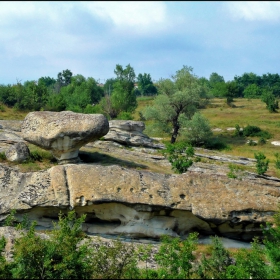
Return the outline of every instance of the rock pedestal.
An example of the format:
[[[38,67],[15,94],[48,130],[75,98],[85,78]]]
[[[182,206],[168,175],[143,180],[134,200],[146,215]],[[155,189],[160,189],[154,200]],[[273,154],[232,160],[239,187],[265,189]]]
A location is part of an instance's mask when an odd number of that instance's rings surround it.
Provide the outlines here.
[[[32,112],[27,115],[22,123],[21,130],[24,140],[25,140],[46,150],[51,150],[53,154],[60,163],[73,163],[79,161],[78,153],[80,148],[87,143],[94,141],[105,135],[109,130],[109,123],[105,116],[101,114],[86,114],[76,113],[69,111],[57,112],[42,111],[38,112]]]

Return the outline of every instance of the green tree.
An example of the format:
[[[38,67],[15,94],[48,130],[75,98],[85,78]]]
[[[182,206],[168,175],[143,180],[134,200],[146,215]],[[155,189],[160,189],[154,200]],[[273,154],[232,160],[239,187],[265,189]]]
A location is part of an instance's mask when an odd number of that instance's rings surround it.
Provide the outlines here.
[[[260,98],[261,94],[262,94],[262,90],[261,89],[258,85],[254,84],[251,84],[249,85],[244,89],[243,94],[244,92],[244,97],[249,99],[252,98]]]
[[[211,237],[212,241],[211,250],[211,254],[208,258],[203,254],[202,258],[199,265],[198,264],[197,272],[200,278],[205,279],[225,279],[227,274],[227,268],[232,262],[232,260],[230,256],[229,251],[224,248],[222,243],[219,238],[216,236],[215,237]]]
[[[232,106],[232,102],[235,100],[233,98],[238,96],[238,88],[236,82],[232,81],[230,81],[226,83],[226,91],[224,97],[226,97],[226,103],[230,106]]]
[[[154,120],[154,127],[171,135],[171,143],[175,143],[182,127],[185,127],[186,121],[191,119],[198,107],[201,99],[200,94],[202,90],[197,78],[193,73],[193,68],[185,66],[180,70],[179,69],[171,79],[163,79],[158,82],[159,92],[160,93],[154,100],[153,106],[146,107],[143,113],[145,118]]]
[[[258,153],[254,153],[254,156],[257,161],[256,163],[257,173],[260,175],[264,175],[265,173],[268,169],[269,160],[265,158],[267,157],[262,153],[260,152]]]
[[[167,236],[163,236],[161,239],[162,243],[157,254],[156,253],[155,258],[160,267],[159,270],[159,279],[191,279],[191,274],[192,264],[195,259],[193,252],[197,248],[198,233],[190,233],[187,239],[183,241],[180,240],[180,238],[174,238]]]
[[[273,217],[273,222],[271,223],[267,223],[266,227],[263,228],[263,233],[265,237],[264,242],[263,240],[265,247],[265,253],[270,263],[269,267],[270,277],[268,278],[275,279],[279,279],[280,277],[280,209],[278,205],[278,210],[274,216]]]
[[[265,89],[264,89],[262,94],[261,96],[261,100],[265,103],[267,108],[271,113],[276,112],[279,107],[278,105],[278,101],[277,101],[275,96],[274,95],[271,90]]]
[[[137,105],[136,95],[134,94],[134,90],[135,74],[134,69],[128,64],[125,69],[121,65],[117,64],[114,71],[117,77],[115,82],[113,91],[111,96],[109,96],[110,102],[113,109],[110,113],[110,117],[114,118],[121,112],[132,112],[136,109]]]
[[[239,250],[235,256],[235,264],[229,265],[227,268],[227,279],[269,279],[269,274],[268,267],[265,262],[265,256],[264,251],[257,239],[254,239],[251,250],[245,249],[243,248]]]
[[[189,122],[188,120],[186,127],[182,133],[183,137],[184,135],[192,145],[200,145],[208,141],[213,134],[208,119],[203,116],[198,112],[197,111]]]
[[[211,74],[209,78],[209,83],[211,88],[213,88],[214,87],[216,83],[225,83],[224,77],[220,75],[215,72],[211,73]]]
[[[157,89],[154,85],[151,78],[150,74],[145,73],[143,74],[138,74],[137,79],[138,84],[138,88],[142,96],[144,95],[147,96],[156,95],[157,93]]]
[[[35,223],[33,223],[31,227],[25,235],[15,241],[14,254],[14,260],[12,264],[12,274],[14,278],[41,279],[90,279],[93,273],[93,267],[92,265],[94,253],[88,243],[80,244],[80,242],[86,237],[80,228],[85,219],[85,215],[77,219],[73,210],[65,217],[61,213],[59,216],[59,222],[54,224],[55,229],[49,233],[50,237],[44,239],[35,233]]]

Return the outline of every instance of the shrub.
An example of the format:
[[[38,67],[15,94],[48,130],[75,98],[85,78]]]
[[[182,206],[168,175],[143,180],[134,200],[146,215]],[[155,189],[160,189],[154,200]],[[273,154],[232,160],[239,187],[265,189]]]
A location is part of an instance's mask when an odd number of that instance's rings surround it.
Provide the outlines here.
[[[236,129],[234,134],[236,135],[234,136],[240,136],[238,137],[243,136],[243,130],[241,130],[241,128],[237,123],[235,126]]]
[[[257,144],[254,140],[250,139],[249,139],[247,143],[248,143],[249,146],[256,146]]]
[[[120,112],[117,117],[117,119],[122,120],[133,120],[132,114],[129,112]]]
[[[259,175],[263,175],[268,169],[269,160],[266,160],[266,156],[262,153],[261,152],[259,153],[255,153],[254,156],[257,161],[256,165],[257,171],[257,172]]]
[[[170,144],[169,143],[166,145],[166,149],[163,153],[167,154],[167,157],[172,166],[172,169],[176,172],[181,174],[182,173],[186,172],[188,169],[193,163],[192,159],[191,159],[194,155],[194,150],[192,146],[188,144],[183,142],[178,142],[180,143]]]
[[[280,154],[278,153],[276,153],[274,154],[276,158],[275,167],[278,169],[280,169]]]
[[[247,125],[249,126],[246,126],[243,130],[243,135],[247,137],[254,137],[254,136],[258,137],[262,137],[266,139],[268,139],[272,137],[272,136],[269,132],[265,131],[262,131],[259,127],[255,126]]]
[[[262,137],[260,137],[258,141],[259,146],[260,145],[262,145],[266,144],[266,139]]]
[[[180,240],[180,238],[174,238],[167,236],[163,236],[161,239],[162,243],[157,254],[155,256],[156,261],[160,267],[158,270],[160,279],[189,279],[192,267],[193,262],[195,259],[193,252],[197,246],[197,241],[198,233],[190,233],[187,239],[183,241]]]
[[[230,150],[230,148],[225,142],[218,138],[212,138],[208,139],[205,143],[204,146],[206,149],[219,150]]]

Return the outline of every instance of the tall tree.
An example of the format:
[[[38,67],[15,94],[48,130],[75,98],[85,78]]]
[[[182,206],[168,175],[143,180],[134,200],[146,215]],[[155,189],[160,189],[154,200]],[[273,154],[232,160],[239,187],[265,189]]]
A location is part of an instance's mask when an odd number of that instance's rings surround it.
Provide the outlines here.
[[[117,77],[111,97],[111,103],[114,110],[114,115],[111,115],[111,117],[115,117],[121,112],[132,112],[136,109],[137,105],[136,95],[134,93],[135,73],[133,68],[128,64],[125,69],[121,65],[117,64],[114,71]]]
[[[154,119],[156,127],[165,132],[171,134],[171,143],[175,142],[179,133],[181,128],[186,126],[187,121],[190,120],[197,109],[200,101],[200,94],[202,89],[198,81],[198,77],[193,74],[193,68],[185,66],[184,65],[182,69],[177,71],[175,75],[173,75],[171,79],[161,79],[158,83],[160,93],[154,100],[154,104],[145,108],[144,115],[146,119]]]

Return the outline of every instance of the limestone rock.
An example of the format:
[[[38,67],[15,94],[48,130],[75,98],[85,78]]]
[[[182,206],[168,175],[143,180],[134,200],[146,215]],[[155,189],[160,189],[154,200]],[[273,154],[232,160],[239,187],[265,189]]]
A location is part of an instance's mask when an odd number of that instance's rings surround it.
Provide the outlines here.
[[[105,135],[109,130],[109,126],[108,121],[104,115],[100,114],[82,114],[69,111],[57,112],[42,111],[38,112],[32,112],[27,115],[22,123],[21,130],[22,131],[24,140],[36,145],[44,149],[52,151],[54,156],[62,163],[69,162],[74,162],[78,160],[78,156],[79,148],[89,142],[94,141]]]
[[[104,139],[108,141],[112,141],[127,145],[136,146],[140,146],[160,149],[164,148],[164,145],[155,142],[150,138],[146,135],[143,132],[145,128],[145,124],[141,121],[121,120],[110,120],[109,123],[109,130],[108,134],[104,136]]]
[[[19,142],[12,145],[11,145],[7,151],[5,153],[6,157],[8,161],[17,162],[22,162],[28,159],[30,155],[30,152],[28,146],[23,142]]]
[[[261,176],[252,173],[241,179],[232,179],[227,177],[228,170],[222,167],[218,169],[198,167],[194,166],[186,173],[179,175],[168,175],[143,171],[127,169],[115,165],[109,166],[104,166],[93,164],[71,164],[55,166],[45,171],[29,173],[22,173],[9,167],[0,164],[0,220],[5,218],[12,209],[17,209],[19,219],[25,213],[41,227],[48,228],[52,226],[52,219],[56,218],[60,211],[66,212],[74,208],[78,214],[87,214],[87,219],[82,228],[87,232],[93,234],[124,234],[125,236],[157,238],[163,234],[174,236],[184,236],[193,230],[205,234],[219,234],[226,237],[244,240],[249,240],[256,235],[261,235],[261,225],[270,220],[275,212],[280,201],[280,179]]]

